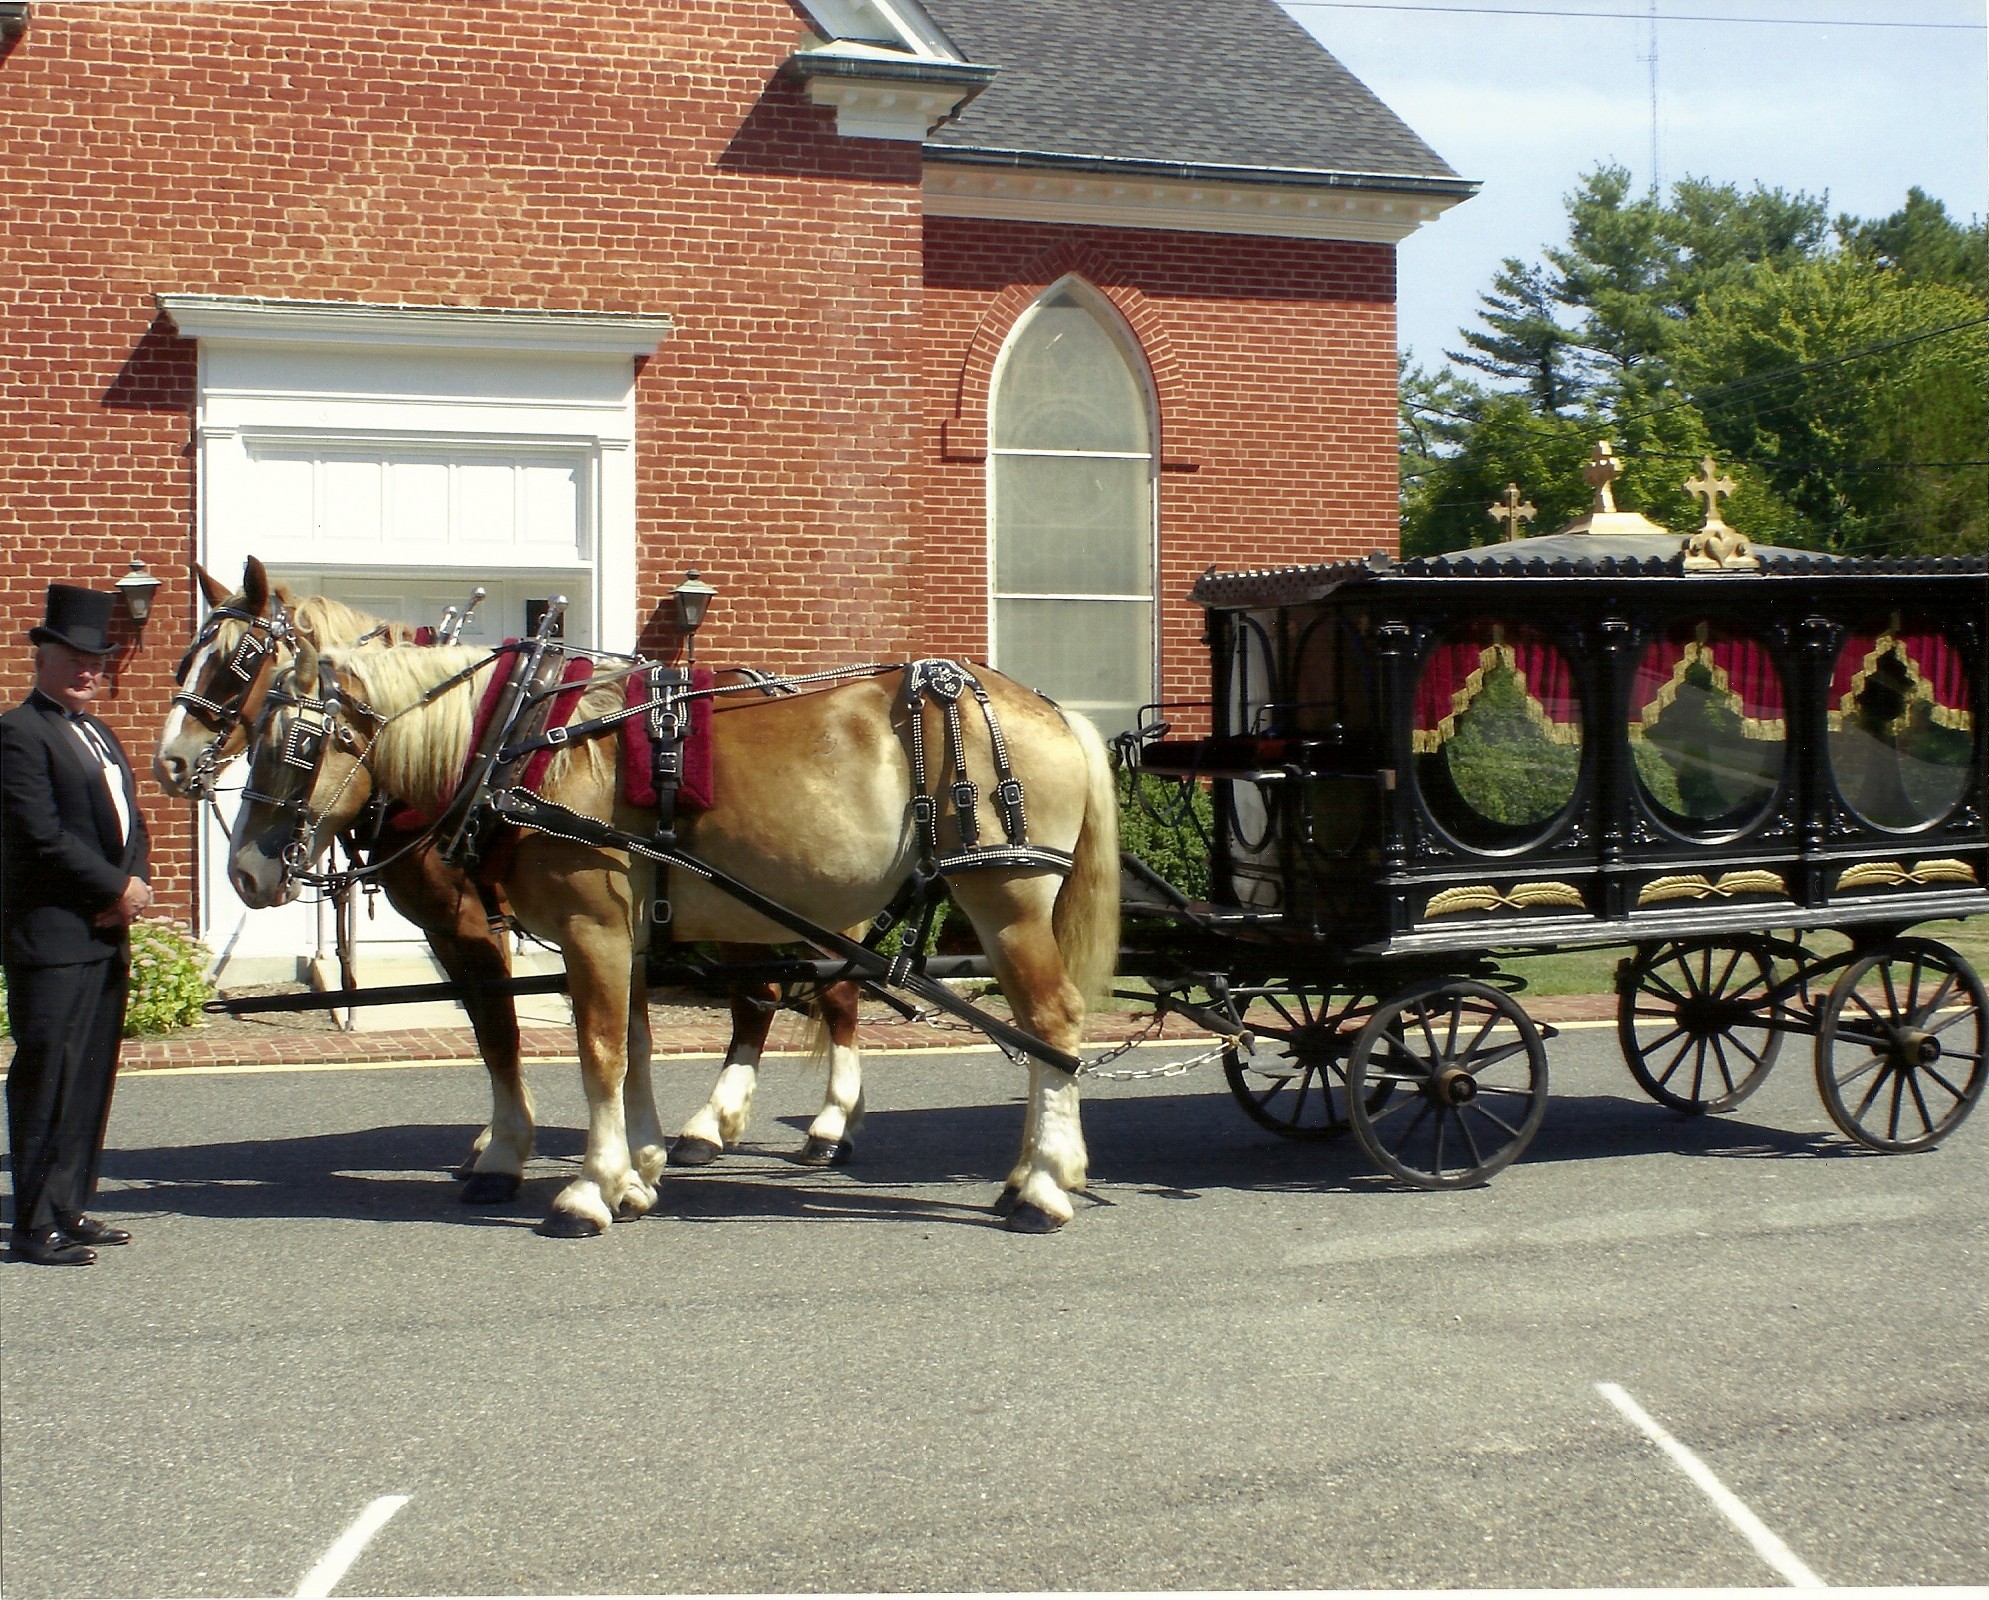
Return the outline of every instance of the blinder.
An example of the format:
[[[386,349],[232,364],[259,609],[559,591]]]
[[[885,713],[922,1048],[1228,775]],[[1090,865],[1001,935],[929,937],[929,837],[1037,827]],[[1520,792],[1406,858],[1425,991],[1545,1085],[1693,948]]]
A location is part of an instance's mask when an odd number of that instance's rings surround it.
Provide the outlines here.
[[[208,795],[226,743],[250,716],[257,683],[272,661],[279,643],[295,648],[296,637],[288,611],[273,595],[268,616],[226,604],[213,608],[174,670],[178,688],[170,703],[194,713],[209,726],[212,737],[193,762],[190,787],[197,798]],[[223,623],[232,620],[244,624],[242,633],[227,655],[216,662],[218,671],[234,679],[238,686],[224,698],[213,698],[187,686],[186,679],[195,662],[219,638]]]

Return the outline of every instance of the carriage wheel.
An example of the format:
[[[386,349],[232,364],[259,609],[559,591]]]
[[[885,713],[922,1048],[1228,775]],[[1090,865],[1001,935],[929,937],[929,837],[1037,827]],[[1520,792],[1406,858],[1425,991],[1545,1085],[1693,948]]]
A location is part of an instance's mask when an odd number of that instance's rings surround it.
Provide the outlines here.
[[[1355,1135],[1379,1167],[1408,1183],[1427,1190],[1477,1187],[1519,1156],[1536,1132],[1547,1108],[1546,1048],[1532,1020],[1508,993],[1472,980],[1440,980],[1414,985],[1376,1011],[1353,1044],[1347,1075],[1348,1102]],[[1373,1106],[1377,1090],[1406,1090],[1378,1109]]]
[[[1267,1003],[1274,1016],[1249,1020],[1251,1044],[1226,1048],[1222,1064],[1231,1091],[1243,1111],[1262,1127],[1291,1139],[1326,1139],[1346,1132],[1348,1125],[1344,1112],[1346,1065],[1351,1042],[1373,1005],[1373,995],[1294,983],[1280,988],[1237,992],[1235,997],[1247,1011],[1256,1000]],[[1381,1085],[1376,1106],[1392,1091]]]
[[[1728,942],[1698,941],[1665,944],[1638,957],[1619,980],[1618,1032],[1625,1061],[1638,1084],[1657,1102],[1689,1114],[1724,1111],[1741,1103],[1764,1082],[1782,1042],[1776,1018],[1773,951],[1764,940],[1743,938]]]
[[[1832,1121],[1850,1138],[1880,1151],[1903,1152],[1932,1147],[1962,1122],[1982,1092],[1985,1079],[1985,1030],[1989,1028],[1989,997],[1969,964],[1950,948],[1930,939],[1907,937],[1892,940],[1860,957],[1845,970],[1820,1008],[1815,1068],[1819,1091]]]

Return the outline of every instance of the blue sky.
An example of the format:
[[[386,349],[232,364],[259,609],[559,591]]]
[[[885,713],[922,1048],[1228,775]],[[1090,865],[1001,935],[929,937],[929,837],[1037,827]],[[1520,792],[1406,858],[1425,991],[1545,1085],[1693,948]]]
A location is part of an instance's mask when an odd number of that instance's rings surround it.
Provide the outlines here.
[[[1651,0],[1402,0],[1389,7],[1279,0],[1286,10],[1397,112],[1462,175],[1482,182],[1479,194],[1410,237],[1399,250],[1400,344],[1426,367],[1439,366],[1505,255],[1531,260],[1566,236],[1563,200],[1585,170],[1610,159],[1646,183],[1652,170]],[[1964,219],[1989,212],[1989,0],[1656,0],[1656,166],[1665,186],[1687,176],[1825,195],[1833,215],[1886,216],[1916,183]],[[1858,26],[1880,21],[1957,27]]]

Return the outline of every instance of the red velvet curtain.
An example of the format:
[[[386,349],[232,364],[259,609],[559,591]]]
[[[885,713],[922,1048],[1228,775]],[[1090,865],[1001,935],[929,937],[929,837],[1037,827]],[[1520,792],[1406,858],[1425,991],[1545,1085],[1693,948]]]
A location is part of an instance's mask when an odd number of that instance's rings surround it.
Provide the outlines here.
[[[1530,715],[1553,742],[1575,746],[1580,743],[1580,704],[1569,662],[1544,634],[1526,625],[1486,621],[1472,624],[1447,637],[1427,658],[1418,684],[1415,708],[1414,747],[1419,753],[1437,750],[1455,734],[1457,721],[1482,691],[1487,678],[1500,666],[1515,672]]]
[[[1640,659],[1633,684],[1631,729],[1634,738],[1648,730],[1684,685],[1687,672],[1695,665],[1706,667],[1714,690],[1740,718],[1744,737],[1779,741],[1786,736],[1784,688],[1770,649],[1757,639],[1703,622],[1675,630],[1648,646]]]
[[[1931,719],[1939,725],[1965,731],[1973,728],[1971,694],[1962,655],[1942,633],[1926,630],[1903,630],[1896,621],[1884,632],[1858,634],[1848,639],[1837,660],[1828,703],[1830,727],[1839,728],[1847,715],[1856,716],[1855,702],[1873,673],[1881,669],[1889,655],[1896,661],[1892,672],[1905,679],[1909,701],[1926,701]]]

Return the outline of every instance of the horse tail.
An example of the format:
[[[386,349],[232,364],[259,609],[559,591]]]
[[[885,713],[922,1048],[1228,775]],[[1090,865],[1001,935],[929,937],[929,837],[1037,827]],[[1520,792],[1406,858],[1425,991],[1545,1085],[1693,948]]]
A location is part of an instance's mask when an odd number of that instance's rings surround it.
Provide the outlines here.
[[[1083,824],[1073,852],[1073,867],[1058,893],[1053,912],[1053,933],[1069,977],[1088,1001],[1107,992],[1117,971],[1120,930],[1120,865],[1117,792],[1109,754],[1100,734],[1085,716],[1067,711],[1064,718],[1082,750],[1086,771],[1086,796]]]

